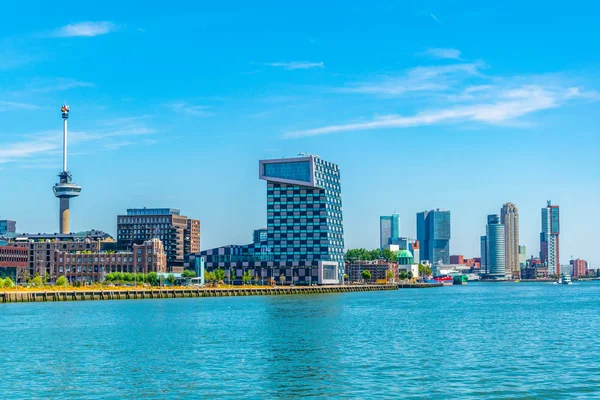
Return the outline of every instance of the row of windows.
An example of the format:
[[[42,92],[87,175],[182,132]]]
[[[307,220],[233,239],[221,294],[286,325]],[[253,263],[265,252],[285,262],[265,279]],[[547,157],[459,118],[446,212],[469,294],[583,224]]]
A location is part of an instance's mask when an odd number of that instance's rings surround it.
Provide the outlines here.
[[[164,217],[137,217],[133,218],[129,217],[123,217],[118,219],[120,224],[129,223],[167,223],[171,222],[170,218]]]

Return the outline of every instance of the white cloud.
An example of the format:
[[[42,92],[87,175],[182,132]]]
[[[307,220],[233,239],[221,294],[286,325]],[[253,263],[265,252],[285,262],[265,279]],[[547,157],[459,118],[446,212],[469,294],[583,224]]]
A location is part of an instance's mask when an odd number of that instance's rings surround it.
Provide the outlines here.
[[[0,101],[0,111],[11,111],[19,109],[29,110],[38,109],[40,108],[37,105],[25,103],[8,101]]]
[[[207,117],[214,115],[212,112],[208,111],[209,107],[205,106],[197,105],[193,105],[186,102],[174,102],[167,105],[173,110],[173,111],[190,115],[194,116]]]
[[[527,85],[498,91],[495,102],[479,103],[464,106],[449,108],[442,108],[431,111],[421,112],[411,116],[388,116],[365,122],[326,126],[318,128],[289,132],[283,135],[288,138],[296,138],[314,136],[343,132],[369,130],[389,128],[405,128],[438,124],[443,123],[475,121],[490,124],[498,124],[512,121],[521,117],[538,111],[555,108],[561,105],[566,101],[575,97],[585,98],[579,88],[570,87],[565,89],[546,88],[538,85]]]
[[[444,59],[451,59],[460,60],[461,51],[453,48],[431,48],[420,54],[427,56],[435,58]]]
[[[324,62],[319,62],[297,61],[293,61],[291,62],[282,62],[266,63],[265,66],[278,67],[283,68],[287,70],[306,69],[315,68],[324,68]]]
[[[116,31],[117,27],[113,23],[106,21],[87,21],[79,23],[71,24],[62,27],[53,32],[51,36],[58,37],[92,37],[107,34]]]
[[[472,76],[479,75],[479,71],[484,65],[480,63],[462,63],[443,66],[434,66],[418,67],[407,70],[399,76],[386,76],[373,81],[354,83],[344,88],[337,88],[338,92],[357,93],[386,96],[395,96],[402,95],[409,92],[424,92],[443,91],[448,89],[456,83],[461,81],[467,76]]]

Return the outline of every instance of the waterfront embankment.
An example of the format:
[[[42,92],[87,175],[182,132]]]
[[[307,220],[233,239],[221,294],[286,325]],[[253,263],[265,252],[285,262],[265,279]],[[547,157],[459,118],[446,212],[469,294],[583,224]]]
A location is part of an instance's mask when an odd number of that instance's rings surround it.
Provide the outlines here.
[[[122,289],[100,290],[80,290],[36,291],[13,291],[0,293],[0,302],[6,303],[19,302],[83,301],[96,300],[154,299],[165,298],[188,298],[211,297],[286,295],[318,294],[396,290],[400,285],[340,285],[336,286],[286,287],[258,287],[246,288],[242,287],[226,288],[150,288],[126,290]]]

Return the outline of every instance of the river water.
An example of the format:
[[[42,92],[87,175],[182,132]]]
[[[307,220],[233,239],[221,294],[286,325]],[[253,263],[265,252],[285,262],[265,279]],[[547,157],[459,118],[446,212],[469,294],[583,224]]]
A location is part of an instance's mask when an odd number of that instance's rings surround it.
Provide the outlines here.
[[[101,399],[134,398],[286,398],[309,397],[336,398],[438,398],[443,399],[494,398],[551,399],[600,397],[600,283],[576,283],[569,286],[535,283],[474,283],[464,286],[417,290],[280,297],[254,297],[0,304],[0,366],[0,397],[5,398],[78,398]]]

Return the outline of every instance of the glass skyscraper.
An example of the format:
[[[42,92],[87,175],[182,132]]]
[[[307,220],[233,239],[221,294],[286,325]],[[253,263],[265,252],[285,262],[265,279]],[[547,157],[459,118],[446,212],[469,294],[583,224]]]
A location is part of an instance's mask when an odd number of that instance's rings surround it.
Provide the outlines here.
[[[487,216],[486,239],[487,248],[486,249],[487,267],[488,275],[496,279],[504,279],[506,275],[505,239],[505,228],[501,221],[500,215],[495,214]]]
[[[264,160],[259,162],[260,178],[267,181],[267,244],[274,261],[328,261],[337,263],[338,268],[324,267],[323,274],[328,279],[338,279],[340,276],[329,276],[337,270],[336,275],[343,275],[344,263],[344,242],[340,174],[339,166],[312,155],[303,155],[297,158]]]
[[[437,209],[435,210],[425,211],[417,214],[417,239],[420,243],[421,247],[421,260],[428,260],[432,265],[440,261],[444,264],[450,264],[450,251],[449,244],[451,236],[451,228],[450,211]]]
[[[399,214],[394,214],[390,216],[380,216],[380,249],[384,249],[387,245],[394,244],[399,244],[400,229],[399,222]]]

